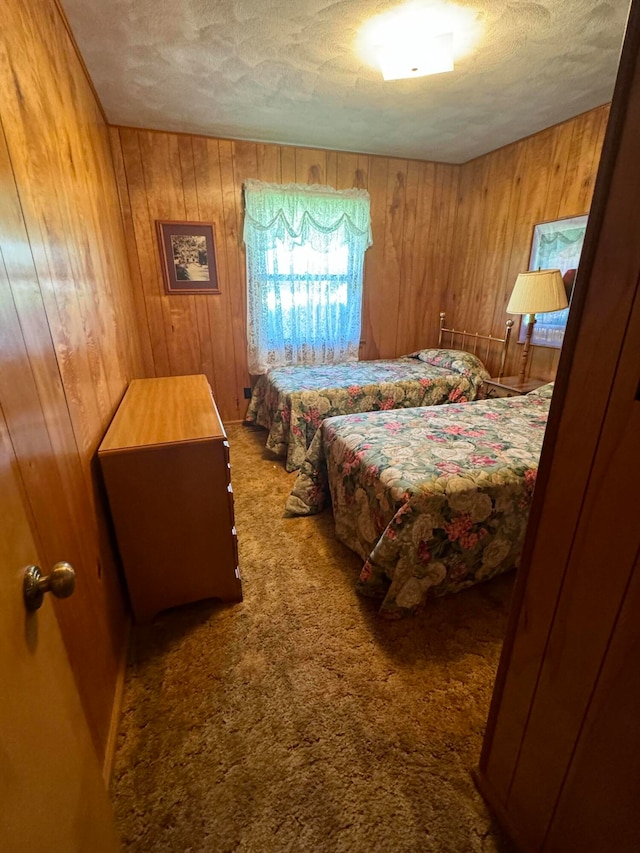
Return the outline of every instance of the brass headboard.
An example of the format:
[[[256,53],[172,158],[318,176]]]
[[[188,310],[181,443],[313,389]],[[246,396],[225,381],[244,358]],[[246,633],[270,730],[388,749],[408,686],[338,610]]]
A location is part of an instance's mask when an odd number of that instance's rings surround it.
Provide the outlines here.
[[[438,342],[438,347],[442,348],[443,334],[450,334],[450,346],[455,347],[455,336],[461,336],[462,340],[462,349],[468,349],[478,356],[478,349],[479,341],[486,341],[485,353],[483,358],[484,363],[488,361],[490,349],[492,343],[502,343],[500,365],[498,379],[503,376],[508,347],[514,321],[509,318],[505,324],[505,335],[503,338],[494,336],[490,334],[486,335],[475,332],[468,332],[465,330],[456,330],[453,328],[445,328],[444,324],[446,317],[445,312],[440,312],[440,326]],[[468,347],[466,343],[467,338],[473,342],[473,348]]]

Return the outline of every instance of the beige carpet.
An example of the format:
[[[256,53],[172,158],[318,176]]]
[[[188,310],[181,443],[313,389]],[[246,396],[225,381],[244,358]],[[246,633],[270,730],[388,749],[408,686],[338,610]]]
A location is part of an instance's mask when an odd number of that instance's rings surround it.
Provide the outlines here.
[[[162,614],[151,627],[136,631],[126,686],[112,790],[125,848],[136,851],[410,851],[491,851],[508,849],[473,785],[469,771],[477,761],[504,629],[512,577],[504,577],[447,599],[434,600],[421,616],[391,623],[378,618],[374,601],[358,598],[353,589],[361,560],[334,538],[331,513],[300,519],[283,518],[283,506],[294,477],[262,450],[266,433],[236,425],[228,428],[245,601],[232,607],[208,601]]]

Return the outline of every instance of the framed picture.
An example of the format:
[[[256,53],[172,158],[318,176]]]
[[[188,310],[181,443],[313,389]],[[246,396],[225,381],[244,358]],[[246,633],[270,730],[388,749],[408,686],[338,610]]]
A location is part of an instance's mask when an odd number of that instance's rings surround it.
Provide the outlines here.
[[[214,225],[195,222],[156,221],[166,293],[171,294],[193,294],[204,293],[213,294],[220,293],[216,266]]]
[[[567,293],[567,299],[570,305],[575,277],[582,249],[587,223],[587,214],[535,225],[529,264],[529,270],[560,269]],[[535,345],[558,348],[562,346],[569,308],[557,311],[537,314],[531,343]],[[527,324],[522,317],[518,341],[524,342]]]

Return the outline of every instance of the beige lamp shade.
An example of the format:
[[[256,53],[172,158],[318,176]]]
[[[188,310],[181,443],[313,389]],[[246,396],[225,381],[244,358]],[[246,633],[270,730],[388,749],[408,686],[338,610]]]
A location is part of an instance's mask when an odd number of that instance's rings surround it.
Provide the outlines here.
[[[520,273],[517,277],[506,311],[507,313],[523,315],[554,311],[566,308],[568,304],[564,283],[559,269],[550,269]]]

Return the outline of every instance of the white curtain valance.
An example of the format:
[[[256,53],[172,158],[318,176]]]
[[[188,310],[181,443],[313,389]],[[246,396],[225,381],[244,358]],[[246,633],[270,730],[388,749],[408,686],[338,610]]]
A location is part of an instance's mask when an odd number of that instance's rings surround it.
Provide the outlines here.
[[[370,198],[367,190],[357,189],[337,190],[329,186],[296,184],[275,184],[248,179],[244,184],[245,199],[244,239],[247,243],[248,230],[271,231],[279,225],[284,228],[292,239],[299,239],[310,227],[324,234],[344,228],[354,236],[365,238],[364,249],[372,244],[370,220]]]

